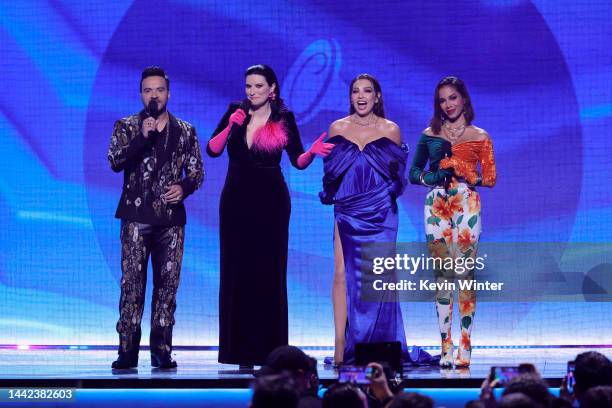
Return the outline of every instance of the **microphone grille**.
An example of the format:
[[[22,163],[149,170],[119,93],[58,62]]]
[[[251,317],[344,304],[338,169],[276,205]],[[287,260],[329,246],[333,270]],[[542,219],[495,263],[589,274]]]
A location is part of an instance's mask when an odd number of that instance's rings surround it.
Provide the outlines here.
[[[250,100],[247,98],[248,99],[244,99],[240,105],[240,109],[241,109],[246,112],[247,114],[250,109],[252,105]]]
[[[159,115],[157,103],[155,100],[151,99],[148,104],[147,107],[148,114],[156,120]]]

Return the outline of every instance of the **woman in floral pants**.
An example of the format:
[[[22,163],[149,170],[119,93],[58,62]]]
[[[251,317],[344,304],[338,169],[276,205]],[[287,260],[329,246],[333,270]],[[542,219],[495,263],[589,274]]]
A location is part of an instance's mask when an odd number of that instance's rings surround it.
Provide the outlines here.
[[[430,187],[424,210],[426,235],[429,249],[433,257],[445,259],[475,258],[481,230],[480,198],[474,186],[493,186],[496,181],[496,171],[491,139],[486,131],[471,124],[474,117],[474,112],[468,92],[463,81],[455,77],[446,77],[439,82],[434,92],[434,114],[417,145],[410,176],[411,183]],[[475,291],[458,289],[460,319],[461,323],[461,339],[454,367],[466,367],[470,365],[471,351],[471,335],[475,306]],[[438,290],[436,294],[436,306],[442,343],[441,367],[452,367],[454,347],[451,334],[453,302],[453,290]],[[443,268],[436,270],[436,282],[452,282],[463,279],[473,280],[473,268],[458,267],[457,261],[454,268]],[[429,160],[429,170],[425,172],[425,165]],[[479,163],[482,176],[476,171]]]

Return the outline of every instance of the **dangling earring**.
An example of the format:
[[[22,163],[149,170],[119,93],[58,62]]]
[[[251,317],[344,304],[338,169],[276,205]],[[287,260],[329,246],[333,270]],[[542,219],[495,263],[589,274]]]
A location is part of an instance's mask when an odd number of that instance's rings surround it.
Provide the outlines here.
[[[276,98],[276,96],[275,92],[270,92],[268,98],[272,101],[274,101]]]

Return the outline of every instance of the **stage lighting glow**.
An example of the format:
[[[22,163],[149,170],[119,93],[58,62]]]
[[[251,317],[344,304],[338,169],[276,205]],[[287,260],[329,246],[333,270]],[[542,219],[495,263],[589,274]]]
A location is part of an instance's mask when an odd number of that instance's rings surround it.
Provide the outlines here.
[[[608,49],[610,1],[573,2],[557,8],[556,2],[517,0],[483,0],[475,2],[420,2],[418,7],[390,7],[394,1],[371,7],[363,0],[264,2],[249,8],[247,2],[177,1],[111,1],[99,6],[76,2],[3,2],[0,18],[0,47],[4,89],[0,94],[0,137],[3,155],[0,164],[0,337],[0,348],[32,350],[47,345],[115,345],[121,267],[118,220],[113,218],[121,190],[122,176],[110,171],[106,152],[115,120],[141,109],[137,88],[142,69],[149,64],[163,65],[172,79],[171,111],[196,125],[202,148],[230,101],[243,98],[244,68],[260,61],[275,68],[287,104],[296,114],[305,147],[335,120],[348,113],[348,83],[358,73],[369,72],[382,82],[386,115],[401,127],[402,138],[413,151],[430,115],[433,86],[443,75],[456,74],[466,79],[477,113],[476,125],[486,129],[494,141],[499,180],[494,190],[480,189],[483,205],[483,240],[490,242],[612,242],[612,187],[605,181],[610,169],[612,112]],[[333,213],[319,203],[323,165],[320,160],[298,175],[282,160],[292,200],[288,266],[289,342],[302,345],[332,345],[334,334],[331,294],[333,275]],[[174,337],[175,345],[216,347],[218,339],[219,233],[218,203],[228,165],[226,155],[216,161],[204,156],[206,177],[203,188],[187,199],[188,221]],[[479,303],[473,345],[598,344],[612,338],[611,304],[571,299],[566,302]],[[409,344],[432,345],[439,341],[433,305],[409,301],[402,305]],[[401,219],[398,235],[406,240],[424,241],[423,215],[424,187],[409,185],[398,201]],[[143,38],[150,38],[151,27],[144,15],[164,15],[164,35],[155,36],[155,61],[143,50]],[[607,289],[606,269],[592,263],[589,289]],[[144,321],[143,340],[150,327]]]

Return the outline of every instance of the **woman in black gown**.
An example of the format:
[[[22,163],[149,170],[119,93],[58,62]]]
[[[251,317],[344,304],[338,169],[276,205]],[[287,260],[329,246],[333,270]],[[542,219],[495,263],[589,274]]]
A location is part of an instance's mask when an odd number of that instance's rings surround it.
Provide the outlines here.
[[[305,169],[316,155],[326,156],[333,146],[323,142],[324,134],[319,137],[308,151],[304,151],[293,113],[287,109],[280,96],[280,88],[275,74],[272,69],[264,65],[256,65],[247,69],[245,76],[247,102],[230,104],[207,146],[208,155],[218,157],[227,143],[229,162],[227,174],[220,202],[220,279],[219,312],[220,323],[219,362],[245,366],[262,365],[269,352],[279,346],[288,344],[288,320],[286,278],[289,222],[291,207],[290,197],[280,166],[282,151],[286,151],[294,168]]]

